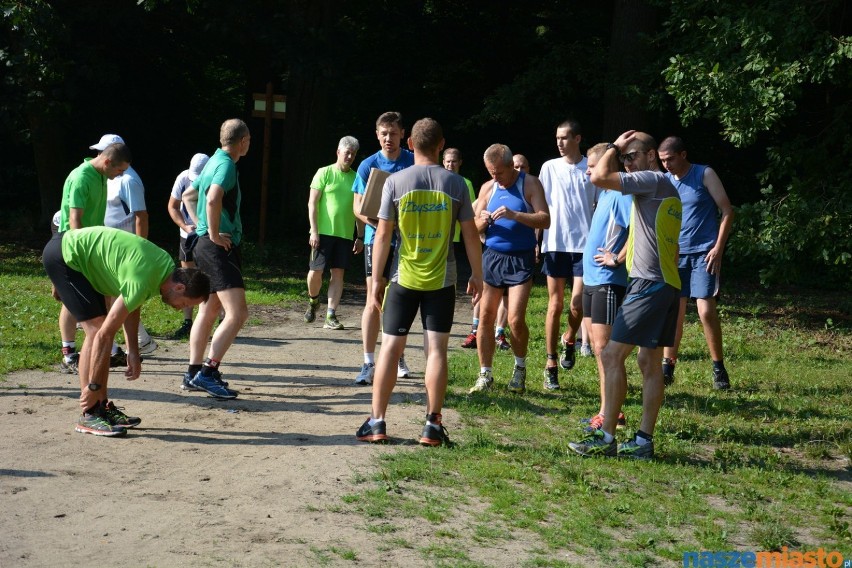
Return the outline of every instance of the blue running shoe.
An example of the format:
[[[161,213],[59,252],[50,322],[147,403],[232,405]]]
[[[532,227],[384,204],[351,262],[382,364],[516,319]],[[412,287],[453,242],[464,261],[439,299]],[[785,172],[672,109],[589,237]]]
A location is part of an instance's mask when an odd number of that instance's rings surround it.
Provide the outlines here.
[[[191,380],[189,385],[205,392],[212,397],[223,399],[233,399],[237,397],[237,392],[227,388],[222,384],[221,379],[217,379],[215,375],[207,377],[205,377],[200,370]]]

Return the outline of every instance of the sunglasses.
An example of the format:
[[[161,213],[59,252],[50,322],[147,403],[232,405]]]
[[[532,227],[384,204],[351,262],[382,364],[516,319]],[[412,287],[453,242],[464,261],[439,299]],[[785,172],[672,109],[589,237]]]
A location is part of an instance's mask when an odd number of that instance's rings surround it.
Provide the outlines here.
[[[619,159],[621,163],[632,163],[636,158],[638,154],[644,153],[641,151],[634,151],[619,155]]]

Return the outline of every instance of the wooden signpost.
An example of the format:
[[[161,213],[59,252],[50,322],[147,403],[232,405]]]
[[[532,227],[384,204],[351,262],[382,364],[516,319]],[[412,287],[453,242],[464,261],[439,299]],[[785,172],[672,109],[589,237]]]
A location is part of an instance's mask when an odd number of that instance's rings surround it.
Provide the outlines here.
[[[258,244],[264,246],[266,230],[266,216],[268,197],[268,183],[269,161],[271,142],[272,119],[284,119],[286,114],[286,97],[282,95],[274,95],[273,86],[269,81],[265,93],[253,93],[252,117],[264,118],[264,131],[261,188],[260,221]]]

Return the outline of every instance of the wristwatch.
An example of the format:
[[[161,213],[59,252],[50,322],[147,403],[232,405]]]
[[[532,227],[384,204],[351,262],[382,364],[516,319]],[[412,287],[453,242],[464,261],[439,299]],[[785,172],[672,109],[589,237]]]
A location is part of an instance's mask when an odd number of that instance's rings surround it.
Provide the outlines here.
[[[618,146],[613,143],[608,143],[606,146],[606,150],[613,149],[620,153],[620,148],[619,150]]]

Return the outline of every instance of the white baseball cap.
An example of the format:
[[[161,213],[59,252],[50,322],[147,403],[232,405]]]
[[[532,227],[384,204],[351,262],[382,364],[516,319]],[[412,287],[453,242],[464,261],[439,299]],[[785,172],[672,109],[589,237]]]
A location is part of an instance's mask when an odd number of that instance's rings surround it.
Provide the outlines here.
[[[113,134],[104,134],[98,143],[89,147],[90,149],[94,150],[101,151],[105,150],[107,146],[117,143],[124,143],[124,141],[119,135]]]
[[[191,159],[188,176],[190,181],[195,181],[198,177],[209,159],[208,155],[201,153],[197,153]]]

